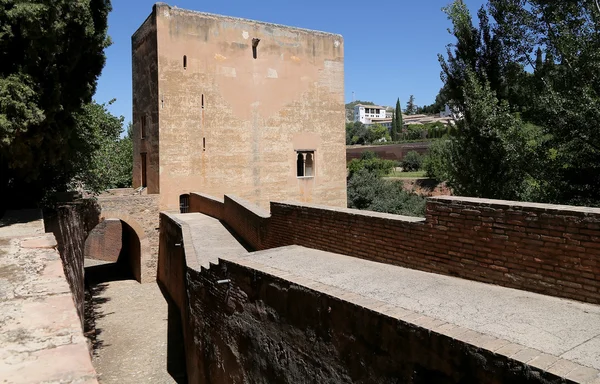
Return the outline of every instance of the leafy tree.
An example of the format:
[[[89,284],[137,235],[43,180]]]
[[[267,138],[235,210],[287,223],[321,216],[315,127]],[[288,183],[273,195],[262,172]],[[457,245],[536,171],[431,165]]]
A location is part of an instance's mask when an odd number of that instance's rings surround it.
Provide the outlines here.
[[[419,171],[421,168],[423,159],[421,155],[415,151],[408,151],[401,161],[401,166],[404,172],[410,172]]]
[[[412,115],[416,114],[417,110],[417,105],[416,107],[414,95],[410,95],[409,100],[407,103],[406,107],[405,112],[407,115]]]
[[[547,0],[490,0],[489,5],[478,12],[479,28],[473,26],[471,16],[463,2],[457,0],[445,9],[453,25],[452,31],[457,42],[448,48],[447,59],[440,57],[443,78],[449,101],[455,110],[463,113],[464,117],[457,125],[458,133],[447,142],[447,157],[445,174],[451,187],[459,194],[520,200],[596,205],[600,204],[600,140],[597,123],[600,117],[600,28],[600,11],[595,1],[559,3]]]
[[[107,33],[107,15],[111,9],[110,0],[0,0],[0,191],[5,201],[11,200],[16,206],[38,201],[44,193],[55,190],[64,190],[73,177],[82,167],[79,163],[91,147],[85,142],[90,136],[89,132],[80,131],[76,116],[82,113],[85,105],[90,102],[95,91],[97,79],[105,63],[104,50],[110,43]]]
[[[364,124],[359,121],[352,123],[346,123],[346,144],[348,145],[363,144],[367,143],[368,129]]]
[[[393,170],[395,166],[395,162],[391,160],[387,160],[379,158],[373,151],[364,151],[361,155],[360,159],[355,159],[351,160],[348,164],[348,168],[349,176],[351,177],[357,172],[365,168],[368,172],[377,174],[379,176],[386,176]]]
[[[81,166],[73,180],[73,187],[81,187],[92,192],[101,192],[110,188],[131,187],[133,160],[133,150],[131,134],[132,130],[130,123],[126,137],[120,138],[122,131],[123,117],[116,117],[109,112],[104,104],[91,103],[85,106],[84,111],[77,116],[78,130],[89,133],[91,137],[85,141],[95,146],[86,152],[86,158],[75,162]]]
[[[372,143],[390,141],[390,137],[389,132],[387,128],[379,124],[373,124],[368,127],[366,141],[368,143]]]

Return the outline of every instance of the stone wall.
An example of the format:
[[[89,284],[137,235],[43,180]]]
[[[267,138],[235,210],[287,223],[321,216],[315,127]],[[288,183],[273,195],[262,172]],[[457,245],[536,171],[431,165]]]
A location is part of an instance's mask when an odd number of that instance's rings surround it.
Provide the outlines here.
[[[157,3],[151,15],[133,38],[134,128],[134,186],[138,185],[141,152],[146,150],[154,173],[155,158],[159,160],[158,178],[149,174],[148,191],[155,194],[154,180],[160,183],[160,210],[177,210],[179,203],[179,196],[190,191],[206,193],[219,197],[234,192],[243,198],[266,209],[270,200],[285,199],[346,206],[345,136],[344,125],[344,42],[340,35],[236,18],[190,11]],[[314,151],[314,177],[297,177],[297,151]],[[143,112],[152,117],[152,127],[146,140],[138,139]],[[260,40],[253,55],[253,39]],[[149,145],[158,142],[158,147]]]
[[[58,248],[63,265],[65,277],[69,284],[77,310],[83,328],[84,314],[84,258],[85,242],[88,235],[94,227],[98,224],[99,220],[100,208],[94,200],[83,200],[79,202],[65,205],[58,208],[56,217],[57,225],[52,225],[52,229],[56,238],[58,244]]]
[[[152,282],[156,280],[156,272],[158,255],[159,199],[159,195],[125,195],[117,196],[103,195],[98,198],[98,202],[101,207],[101,219],[118,219],[125,223],[127,231],[121,232],[127,234],[128,238],[139,243],[141,256],[141,261],[132,260],[132,266],[134,275],[138,281],[145,282]]]
[[[282,276],[244,265],[245,259],[223,260],[207,269],[198,267],[196,251],[209,253],[211,249],[194,249],[187,225],[164,213],[161,217],[161,234],[158,278],[172,307],[168,321],[179,320],[182,334],[188,382],[201,383],[223,382],[234,383],[293,383],[306,382],[329,383],[381,383],[394,382],[431,383],[563,383],[563,379],[521,362],[450,336],[400,319],[389,307],[387,311],[381,304],[369,303],[355,295],[333,294],[324,286],[311,282],[310,286],[295,282],[289,273],[282,272]],[[231,280],[229,284],[217,283],[225,279]]]
[[[236,212],[222,219],[256,250],[266,249],[294,244],[430,272],[438,273],[550,295],[593,303],[600,302],[600,209],[456,197],[438,197],[428,199],[425,219],[347,209],[289,203],[271,203],[270,217],[255,208],[240,205],[236,198],[225,198],[223,211]],[[204,212],[201,204],[196,204],[197,212]]]

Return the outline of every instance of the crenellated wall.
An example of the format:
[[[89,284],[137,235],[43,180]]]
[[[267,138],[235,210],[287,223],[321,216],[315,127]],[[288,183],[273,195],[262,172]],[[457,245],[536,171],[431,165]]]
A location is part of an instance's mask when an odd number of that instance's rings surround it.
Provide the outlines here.
[[[194,201],[192,212],[200,212],[211,215],[222,210],[223,216],[219,217],[256,250],[266,249],[294,244],[400,266],[545,294],[593,303],[600,303],[600,209],[457,197],[438,197],[428,199],[426,219],[371,212],[294,203],[271,203],[270,215],[238,198],[226,195],[222,208],[214,209],[220,203],[208,197],[191,194]]]

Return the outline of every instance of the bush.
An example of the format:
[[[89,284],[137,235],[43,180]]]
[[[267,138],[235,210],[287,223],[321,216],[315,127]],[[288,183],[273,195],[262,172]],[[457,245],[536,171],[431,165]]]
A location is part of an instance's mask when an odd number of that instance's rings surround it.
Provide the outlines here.
[[[401,166],[405,172],[412,172],[417,171],[421,169],[423,159],[421,155],[415,151],[409,151],[400,162]]]
[[[361,169],[352,175],[348,182],[348,207],[351,208],[403,215],[423,217],[425,212],[425,198],[414,193],[404,190],[402,182],[384,180],[374,172],[370,172],[366,169]]]
[[[450,156],[449,146],[450,144],[449,140],[445,139],[436,140],[430,145],[428,155],[423,160],[422,165],[427,177],[435,179],[440,182],[448,180],[448,171]]]
[[[370,172],[374,173],[378,176],[384,176],[390,173],[393,169],[395,165],[394,161],[382,159],[378,158],[374,152],[370,151],[366,151],[361,154],[361,159],[355,159],[351,160],[348,164],[349,175],[350,177],[355,173],[360,170],[365,169]]]

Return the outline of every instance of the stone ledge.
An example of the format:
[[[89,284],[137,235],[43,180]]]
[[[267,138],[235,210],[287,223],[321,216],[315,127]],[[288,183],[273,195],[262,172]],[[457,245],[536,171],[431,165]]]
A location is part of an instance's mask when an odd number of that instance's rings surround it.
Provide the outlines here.
[[[437,319],[352,292],[294,275],[289,272],[252,261],[250,256],[245,257],[235,257],[219,258],[219,263],[229,263],[298,285],[305,289],[331,297],[401,321],[424,330],[448,337],[476,348],[484,349],[491,353],[528,366],[530,369],[552,374],[570,383],[593,384],[600,384],[600,370],[588,367],[506,340],[487,335]],[[291,246],[286,248],[293,248],[297,246]]]

